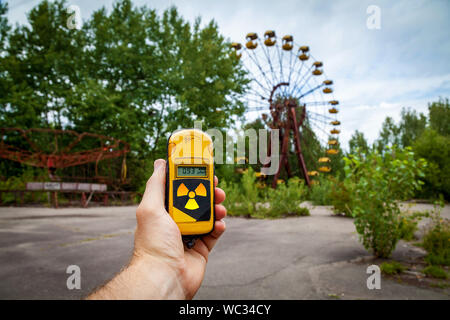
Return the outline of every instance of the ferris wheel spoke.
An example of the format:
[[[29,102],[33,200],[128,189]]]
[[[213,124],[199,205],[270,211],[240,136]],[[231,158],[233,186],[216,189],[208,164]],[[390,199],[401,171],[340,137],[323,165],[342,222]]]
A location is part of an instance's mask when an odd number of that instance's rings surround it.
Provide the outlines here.
[[[323,133],[327,138],[328,139],[330,135],[323,129],[324,128],[320,126],[315,122],[311,122],[311,125],[317,130]],[[328,143],[328,140],[326,140],[322,138],[320,139],[324,140],[322,141]]]
[[[317,133],[313,131],[311,127],[305,126],[301,127],[304,128],[312,134],[317,140],[324,145],[328,144],[327,143],[327,141],[321,137],[316,134]],[[312,125],[314,125],[311,122],[309,123]]]
[[[309,113],[315,116],[315,117],[319,117],[326,120],[335,120],[335,118],[325,115],[323,115],[323,114],[311,111],[308,110],[307,113]]]
[[[329,104],[329,102],[327,101],[310,101],[308,102],[304,102],[302,103],[308,106],[325,106]]]
[[[301,84],[303,80],[311,71],[313,67],[313,65],[311,65],[305,72],[302,76],[301,72],[301,68],[300,71],[298,73],[297,79],[292,84],[292,88],[290,92],[291,96],[292,95],[299,89],[299,85]],[[303,67],[303,62],[302,65]]]
[[[294,77],[292,82],[289,82],[293,84],[290,94],[292,94],[293,89],[294,91],[294,86],[296,82],[301,75],[302,70],[305,63],[302,59],[301,62],[301,64],[299,69],[298,72],[295,68],[295,63],[293,69],[294,73]]]
[[[295,68],[298,58],[297,60],[298,56],[297,55],[292,53],[292,49],[290,52],[290,58],[289,69],[288,82],[290,83],[293,70],[295,70]],[[291,61],[292,59],[292,55],[296,56],[295,57],[293,65],[292,65]],[[289,89],[287,89],[287,90],[290,95]]]
[[[317,118],[309,114],[308,117],[308,118],[310,121],[314,121],[319,122],[325,125],[329,124],[327,123],[329,122],[323,119]]]
[[[324,134],[324,136],[328,139],[323,141],[327,142],[325,143],[328,144],[328,140],[329,142],[331,136],[329,132],[327,132],[322,128],[324,127],[320,127],[317,123],[312,122],[312,125],[316,128],[314,129],[318,130]]]
[[[264,95],[264,94],[258,91],[253,88],[249,88],[247,91],[247,94],[250,95],[257,97],[262,100],[266,100],[267,99]]]
[[[318,89],[319,89],[325,85],[321,84],[320,84],[304,93],[299,96],[298,99],[304,98],[306,96],[312,93]]]
[[[269,106],[256,106],[248,108],[247,112],[252,112],[261,111],[268,110],[266,111],[270,110],[270,107]]]
[[[303,88],[309,81],[313,75],[311,72],[306,79],[303,80],[305,81],[301,81],[298,86],[299,86],[298,90],[300,93]]]
[[[260,71],[262,75],[268,86],[268,88],[266,88],[269,92],[271,91],[271,87],[273,86],[269,81],[269,80],[261,66],[258,61],[258,59],[254,51],[255,50],[249,50],[252,52],[253,56],[249,54],[248,56],[250,57]]]
[[[255,78],[253,78],[252,81],[256,81],[255,82],[259,87],[265,91],[267,91],[269,94],[271,90],[267,88],[263,85],[262,85],[260,81],[259,81]],[[247,71],[247,72],[251,74],[252,72],[248,68],[244,67]]]
[[[282,57],[283,51],[280,56],[280,51],[279,43],[278,39],[277,38],[276,46],[278,57],[280,69],[280,81],[281,83],[284,79],[283,72],[282,61]]]
[[[265,102],[258,99],[247,98],[246,100],[245,98],[245,101],[250,102],[254,104],[266,105],[263,103]],[[268,107],[269,107],[268,103],[267,106]]]
[[[279,82],[277,78],[271,61],[270,56],[269,48],[265,46],[263,42],[258,38],[259,45],[261,46],[264,54],[267,60],[269,65],[272,78],[274,84],[275,84]]]

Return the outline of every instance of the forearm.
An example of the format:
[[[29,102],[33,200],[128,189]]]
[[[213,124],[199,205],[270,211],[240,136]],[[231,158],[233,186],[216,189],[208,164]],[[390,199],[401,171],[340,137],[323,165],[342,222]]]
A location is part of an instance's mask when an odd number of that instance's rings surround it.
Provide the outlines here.
[[[147,258],[140,257],[138,258],[133,258],[129,265],[105,285],[88,296],[87,298],[92,300],[127,299],[139,300],[144,299],[185,299],[185,294],[181,284],[179,275],[174,271],[158,261]]]

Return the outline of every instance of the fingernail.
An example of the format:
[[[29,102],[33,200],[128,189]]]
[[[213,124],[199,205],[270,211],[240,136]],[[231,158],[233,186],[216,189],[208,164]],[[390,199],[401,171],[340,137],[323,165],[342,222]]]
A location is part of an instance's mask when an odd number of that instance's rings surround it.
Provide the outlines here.
[[[164,160],[160,159],[158,159],[154,161],[154,170],[156,170],[161,167],[164,163]]]

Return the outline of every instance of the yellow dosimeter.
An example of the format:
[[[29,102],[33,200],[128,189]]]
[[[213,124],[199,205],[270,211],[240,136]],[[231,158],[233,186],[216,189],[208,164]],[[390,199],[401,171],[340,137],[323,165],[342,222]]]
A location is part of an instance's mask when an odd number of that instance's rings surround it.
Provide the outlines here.
[[[214,208],[214,168],[213,141],[209,135],[197,129],[183,129],[172,134],[168,141],[168,149],[166,177],[166,209],[178,226],[185,241],[190,248],[194,245],[195,238],[209,233],[213,231],[215,219]]]

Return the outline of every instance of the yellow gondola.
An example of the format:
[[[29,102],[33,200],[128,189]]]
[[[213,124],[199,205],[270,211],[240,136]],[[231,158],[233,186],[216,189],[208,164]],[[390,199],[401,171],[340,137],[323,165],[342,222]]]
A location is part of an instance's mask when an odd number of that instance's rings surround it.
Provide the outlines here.
[[[301,46],[299,49],[299,51],[303,52],[299,55],[299,59],[302,61],[305,61],[309,59],[309,55],[305,54],[310,51],[308,46]]]
[[[318,171],[319,170],[320,172],[324,172],[327,173],[331,171],[331,168],[330,167],[322,166],[324,167],[319,167]]]
[[[231,45],[231,46],[234,50],[234,55],[239,59],[241,58],[242,54],[237,52],[242,49],[242,45],[240,43],[234,42]]]
[[[331,159],[327,157],[323,157],[319,158],[318,162],[321,163],[327,163],[331,162]]]
[[[339,153],[339,150],[337,149],[329,149],[325,152],[330,155],[335,155]]]
[[[333,83],[333,81],[331,80],[324,80],[323,83],[325,85],[332,85]]]
[[[258,37],[256,33],[252,32],[250,34],[249,32],[246,36],[247,41],[254,40],[258,39]]]
[[[309,171],[308,174],[308,176],[315,177],[313,176],[318,176],[319,174],[319,172],[317,171]]]
[[[339,112],[338,111],[336,108],[331,108],[330,110],[329,108],[329,113],[335,114]]]
[[[322,74],[322,71],[318,69],[316,69],[312,71],[312,74],[316,76],[318,76]]]
[[[324,88],[323,91],[323,93],[328,94],[333,92],[332,89],[327,87],[328,88]]]
[[[247,157],[242,157],[242,156],[240,157],[236,157],[235,160],[237,164],[243,164],[248,163],[248,161]]]
[[[275,31],[271,30],[268,31],[266,31],[264,35],[265,37],[264,45],[269,46],[269,47],[275,45],[276,41],[277,40],[272,38],[275,38]]]
[[[262,177],[261,178],[267,177],[265,176],[267,175],[261,172],[255,172],[255,176],[258,178]]]
[[[312,64],[317,68],[324,66],[323,65],[323,63],[321,61],[317,61]]]
[[[235,49],[235,50],[239,50],[243,47],[242,46],[240,43],[234,42],[231,44],[231,47]]]
[[[333,105],[337,105],[340,103],[336,100],[332,100],[328,102],[330,103],[329,104]]]
[[[337,120],[331,122],[329,123],[335,126],[337,126],[341,124],[341,122]]]
[[[339,134],[340,132],[340,130],[334,129],[330,130],[330,133],[333,134]]]
[[[338,143],[338,141],[334,139],[328,141],[328,145],[337,145]]]
[[[258,38],[258,37],[256,33],[248,33],[246,37],[246,38],[248,42],[246,43],[246,47],[251,50],[256,49],[257,45],[258,45],[257,42],[252,42]]]
[[[256,49],[258,44],[255,42],[249,41],[246,43],[246,47],[251,50]]]
[[[307,46],[302,46],[298,49],[300,50],[304,53],[309,52],[309,47]]]
[[[282,46],[283,50],[288,51],[292,50],[293,47],[292,43],[293,41],[293,37],[291,35],[287,35],[282,38],[283,44]]]
[[[305,61],[309,59],[309,56],[305,54],[301,54],[300,56],[299,54],[299,58],[301,61]]]

